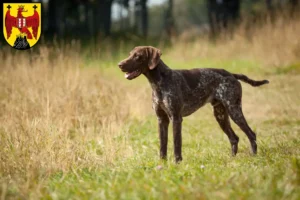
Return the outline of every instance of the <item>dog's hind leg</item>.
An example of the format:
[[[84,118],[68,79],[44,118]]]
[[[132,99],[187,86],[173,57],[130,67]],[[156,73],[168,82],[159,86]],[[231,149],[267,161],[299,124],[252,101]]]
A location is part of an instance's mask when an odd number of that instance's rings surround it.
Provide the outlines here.
[[[256,135],[249,126],[243,114],[242,110],[241,105],[231,105],[233,106],[228,106],[228,111],[229,115],[234,122],[238,125],[247,136],[250,142],[253,155],[254,154],[258,153],[257,152]]]
[[[236,135],[231,127],[228,113],[226,109],[222,104],[221,102],[217,103],[218,104],[213,105],[214,115],[221,128],[228,137],[231,144],[232,155],[235,156],[238,150],[238,145],[239,139],[237,135]]]

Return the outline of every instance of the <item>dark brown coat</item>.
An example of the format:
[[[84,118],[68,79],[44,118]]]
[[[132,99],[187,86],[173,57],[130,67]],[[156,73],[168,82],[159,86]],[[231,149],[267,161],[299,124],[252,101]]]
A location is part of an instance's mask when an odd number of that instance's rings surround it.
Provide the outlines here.
[[[236,154],[238,150],[238,143],[239,139],[230,126],[229,116],[246,134],[250,141],[253,154],[257,153],[256,135],[248,125],[243,115],[241,106],[242,90],[241,85],[238,80],[241,80],[254,86],[259,86],[268,83],[268,80],[258,81],[251,80],[247,76],[239,74],[233,74],[225,70],[221,69],[203,68],[187,70],[171,70],[160,58],[161,54],[160,50],[153,47],[145,47],[144,46],[134,48],[129,57],[118,64],[123,72],[126,72],[125,77],[130,80],[135,78],[142,74],[146,76],[152,88],[153,109],[155,110],[158,120],[160,143],[160,157],[166,160],[167,154],[168,128],[170,120],[172,121],[174,142],[174,151],[176,163],[182,160],[181,148],[182,144],[181,128],[182,124],[182,118],[191,114],[207,103],[211,103],[214,109],[214,116],[222,129],[228,137],[230,141],[232,150],[232,155]]]

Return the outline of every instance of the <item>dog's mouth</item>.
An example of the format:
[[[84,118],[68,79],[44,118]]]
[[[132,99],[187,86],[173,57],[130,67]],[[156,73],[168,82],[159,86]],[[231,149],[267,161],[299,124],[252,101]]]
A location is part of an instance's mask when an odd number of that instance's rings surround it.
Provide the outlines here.
[[[126,79],[131,80],[137,77],[141,74],[141,70],[140,69],[136,69],[138,70],[135,70],[131,72],[127,72],[125,73],[125,77]]]

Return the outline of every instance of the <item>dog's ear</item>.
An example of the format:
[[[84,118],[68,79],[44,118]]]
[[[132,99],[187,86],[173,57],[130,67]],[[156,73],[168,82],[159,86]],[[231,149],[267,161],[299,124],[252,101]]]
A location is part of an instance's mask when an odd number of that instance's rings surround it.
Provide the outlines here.
[[[147,47],[148,61],[148,66],[150,70],[153,70],[158,64],[160,60],[160,57],[162,54],[160,50],[156,48],[152,47]]]

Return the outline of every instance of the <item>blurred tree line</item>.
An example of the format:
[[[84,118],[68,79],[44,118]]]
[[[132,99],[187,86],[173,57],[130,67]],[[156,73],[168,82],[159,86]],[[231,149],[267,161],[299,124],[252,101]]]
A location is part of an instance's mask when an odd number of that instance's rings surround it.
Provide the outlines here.
[[[217,35],[221,30],[232,29],[234,25],[238,24],[242,16],[247,15],[255,16],[264,11],[268,11],[274,18],[276,11],[288,6],[291,13],[299,11],[299,0],[161,0],[161,4],[150,5],[148,0],[51,0],[36,0],[32,2],[41,2],[43,7],[42,10],[43,19],[42,26],[43,34],[47,37],[65,37],[86,38],[102,36],[115,36],[130,35],[143,37],[164,35],[168,37],[173,36],[195,27],[200,31],[210,31],[211,35]],[[17,3],[30,3],[30,0],[18,0]]]

